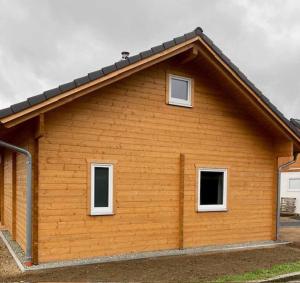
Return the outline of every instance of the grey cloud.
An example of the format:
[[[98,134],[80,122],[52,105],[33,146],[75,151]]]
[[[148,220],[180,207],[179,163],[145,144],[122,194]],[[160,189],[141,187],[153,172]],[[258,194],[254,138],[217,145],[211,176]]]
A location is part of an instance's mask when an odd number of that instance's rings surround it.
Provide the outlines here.
[[[296,0],[185,0],[159,0],[129,0],[125,1],[75,0],[0,0],[0,108],[4,107],[70,80],[118,60],[122,50],[129,50],[133,54],[201,26],[204,30],[232,60],[288,117],[300,117],[300,100],[299,96],[300,84],[298,77],[300,66],[299,50],[300,40],[300,2]]]

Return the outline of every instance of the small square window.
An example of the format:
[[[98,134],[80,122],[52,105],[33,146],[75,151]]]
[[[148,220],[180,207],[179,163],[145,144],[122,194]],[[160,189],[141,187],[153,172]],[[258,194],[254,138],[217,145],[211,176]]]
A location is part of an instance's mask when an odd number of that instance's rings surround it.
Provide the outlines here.
[[[227,209],[227,169],[199,169],[198,172],[198,211],[223,211]]]
[[[191,79],[177,76],[173,75],[169,75],[169,104],[171,104],[181,106],[191,107]]]
[[[104,215],[113,214],[113,164],[95,164],[94,162],[91,166],[91,215]]]

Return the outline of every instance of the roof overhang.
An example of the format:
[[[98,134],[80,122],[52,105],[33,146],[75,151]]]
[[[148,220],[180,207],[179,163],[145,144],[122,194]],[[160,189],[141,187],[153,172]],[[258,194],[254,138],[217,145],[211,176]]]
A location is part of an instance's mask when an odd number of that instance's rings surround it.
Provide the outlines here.
[[[100,78],[71,90],[63,93],[21,111],[2,118],[0,120],[1,123],[4,127],[9,128],[19,124],[40,114],[65,104],[105,86],[127,77],[135,73],[152,66],[163,61],[188,50],[194,48],[196,42],[200,41],[199,37],[194,38],[152,56],[141,60]]]

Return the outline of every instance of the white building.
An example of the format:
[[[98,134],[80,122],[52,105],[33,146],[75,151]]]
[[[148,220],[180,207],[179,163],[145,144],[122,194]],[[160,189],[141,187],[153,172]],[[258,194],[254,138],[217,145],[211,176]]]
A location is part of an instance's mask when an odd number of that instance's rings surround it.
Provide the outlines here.
[[[295,213],[300,215],[300,172],[282,172],[281,175],[281,197],[296,198],[296,209]]]

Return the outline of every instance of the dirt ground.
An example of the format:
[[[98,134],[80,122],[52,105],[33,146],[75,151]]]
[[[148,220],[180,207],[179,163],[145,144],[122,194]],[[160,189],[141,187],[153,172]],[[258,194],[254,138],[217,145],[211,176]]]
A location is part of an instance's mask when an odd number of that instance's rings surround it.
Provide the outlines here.
[[[16,266],[8,251],[0,239],[0,280],[5,282],[9,281],[18,282],[22,281],[29,282],[56,282],[60,281],[85,282],[149,282],[206,282],[227,274],[238,274],[255,270],[259,268],[267,268],[278,263],[291,262],[300,260],[300,249],[292,246],[282,246],[274,248],[222,253],[182,256],[163,257],[150,259],[127,261],[92,265],[88,266],[55,269],[44,271],[37,271],[29,273],[21,273]]]

